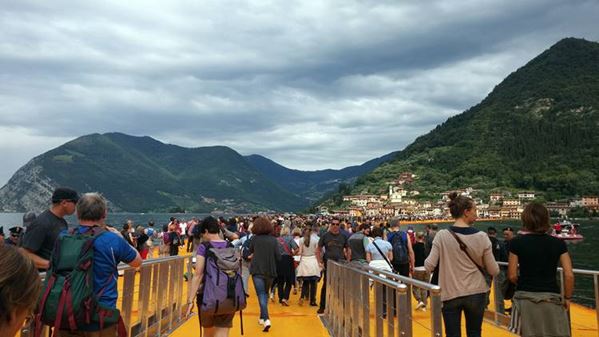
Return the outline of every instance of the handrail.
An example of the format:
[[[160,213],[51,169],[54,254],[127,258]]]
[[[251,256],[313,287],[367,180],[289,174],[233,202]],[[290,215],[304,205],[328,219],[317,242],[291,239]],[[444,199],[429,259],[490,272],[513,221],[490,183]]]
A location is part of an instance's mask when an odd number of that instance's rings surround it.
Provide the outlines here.
[[[374,287],[374,294],[375,336],[404,336],[409,337],[413,336],[411,301],[411,287],[416,287],[431,291],[431,337],[442,337],[442,331],[440,287],[430,284],[374,268],[364,264],[348,263],[341,263],[333,261],[328,261],[326,273],[327,304],[324,318],[324,322],[332,337],[351,336],[371,336],[370,328],[371,298],[370,289]]]
[[[135,337],[160,336],[168,334],[185,322],[185,307],[191,282],[187,282],[187,287],[185,287],[185,268],[190,276],[192,272],[192,256],[172,256],[146,260],[137,269],[121,263],[117,269],[123,272],[122,281],[122,286],[119,290],[119,298],[117,305],[124,321],[128,336]],[[33,336],[33,321],[21,329],[21,337],[27,337]],[[46,273],[40,273],[40,277],[44,280]],[[46,330],[43,335],[48,335]]]

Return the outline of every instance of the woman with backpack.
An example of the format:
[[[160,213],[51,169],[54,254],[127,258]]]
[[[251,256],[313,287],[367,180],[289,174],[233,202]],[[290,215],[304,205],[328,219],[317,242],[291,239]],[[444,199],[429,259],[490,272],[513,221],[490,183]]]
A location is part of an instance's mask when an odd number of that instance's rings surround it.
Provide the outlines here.
[[[268,332],[271,326],[268,311],[268,307],[269,289],[271,288],[273,281],[277,276],[277,264],[281,259],[281,254],[279,250],[279,244],[276,238],[272,235],[273,231],[273,225],[266,217],[259,217],[255,219],[252,231],[254,235],[250,243],[249,251],[252,257],[252,262],[250,268],[250,272],[259,302],[260,310],[260,315],[259,324],[263,325],[263,331]]]
[[[200,325],[203,330],[203,336],[210,337],[227,337],[232,324],[235,312],[226,314],[215,315],[209,312],[202,311],[202,305],[204,301],[204,291],[206,276],[207,259],[210,248],[223,249],[229,246],[228,242],[220,238],[219,234],[220,230],[218,220],[213,217],[209,216],[202,221],[200,229],[203,234],[205,242],[197,247],[197,254],[195,268],[195,272],[192,281],[188,299],[187,316],[191,314],[194,304],[194,298],[195,296],[199,314],[199,319]]]
[[[468,337],[480,337],[487,295],[489,288],[485,278],[485,272],[495,277],[499,272],[499,267],[494,258],[491,245],[486,233],[478,230],[472,226],[477,218],[477,210],[474,201],[469,197],[453,192],[449,195],[448,207],[455,222],[448,230],[441,230],[436,234],[430,254],[425,261],[425,269],[432,273],[439,264],[439,284],[441,288],[442,312],[447,337],[461,337],[461,330],[460,322],[463,311],[466,321],[466,333]]]

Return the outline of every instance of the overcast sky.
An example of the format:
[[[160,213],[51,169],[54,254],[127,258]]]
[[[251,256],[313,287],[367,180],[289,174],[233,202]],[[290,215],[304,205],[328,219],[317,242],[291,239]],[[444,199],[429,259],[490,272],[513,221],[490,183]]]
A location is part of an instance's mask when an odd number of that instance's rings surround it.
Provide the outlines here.
[[[244,155],[258,153],[294,169],[340,168],[357,164],[405,147],[420,135],[482,100],[504,77],[559,40],[571,36],[599,41],[599,0],[516,0],[422,1],[418,0],[332,1],[195,1],[0,1],[0,158],[0,186],[31,158],[84,134],[118,131],[134,135],[147,135],[164,142],[190,147],[226,144]]]

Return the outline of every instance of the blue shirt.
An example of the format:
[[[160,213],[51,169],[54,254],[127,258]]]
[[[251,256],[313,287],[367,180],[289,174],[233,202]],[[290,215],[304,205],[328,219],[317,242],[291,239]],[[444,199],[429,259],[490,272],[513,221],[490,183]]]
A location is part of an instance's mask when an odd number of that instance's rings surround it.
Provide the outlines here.
[[[102,295],[99,299],[99,303],[115,309],[118,295],[117,283],[118,275],[117,267],[120,262],[130,263],[137,257],[137,251],[130,245],[119,235],[113,232],[107,231],[99,236],[94,242],[94,261],[93,268],[94,278],[93,282],[94,288],[94,293],[97,294],[104,288]],[[79,233],[83,234],[89,231],[90,227],[80,225],[77,229]]]
[[[390,242],[384,240],[380,237],[376,237],[374,241],[368,245],[367,249],[365,250],[370,253],[371,253],[372,260],[385,260],[385,258],[380,254],[378,249],[374,246],[375,242],[376,244],[381,251],[386,256],[389,251],[392,251],[392,246]]]

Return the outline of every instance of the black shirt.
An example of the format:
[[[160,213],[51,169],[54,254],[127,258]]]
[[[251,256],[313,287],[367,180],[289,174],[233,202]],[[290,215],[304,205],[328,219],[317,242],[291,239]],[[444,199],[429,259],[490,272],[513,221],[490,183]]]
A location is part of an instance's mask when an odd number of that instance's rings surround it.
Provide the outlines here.
[[[323,257],[325,264],[329,259],[335,261],[345,260],[344,248],[348,247],[348,241],[346,236],[341,233],[337,234],[334,234],[329,231],[324,234],[320,239],[318,245],[320,248],[324,247],[325,249],[324,257]]]
[[[517,290],[536,292],[544,292],[561,293],[557,283],[557,268],[560,256],[568,251],[565,242],[546,234],[526,234],[516,236],[510,243],[510,252],[518,256],[520,273],[518,279]]]
[[[68,228],[68,225],[65,219],[57,217],[50,210],[46,210],[39,215],[28,227],[24,235],[22,242],[22,246],[44,259],[49,260],[56,241],[60,232]]]
[[[137,250],[140,252],[146,248],[146,242],[148,241],[149,237],[144,233],[141,234],[140,233],[136,240],[137,244]]]
[[[277,277],[277,262],[281,260],[281,254],[279,248],[279,244],[276,238],[271,235],[252,235],[249,246],[249,250],[250,254],[253,254],[250,267],[250,274],[253,275],[269,278],[273,278]]]
[[[425,254],[425,246],[424,242],[415,242],[415,243],[412,248],[413,248],[414,253],[415,257],[415,267],[417,267],[424,266]]]

